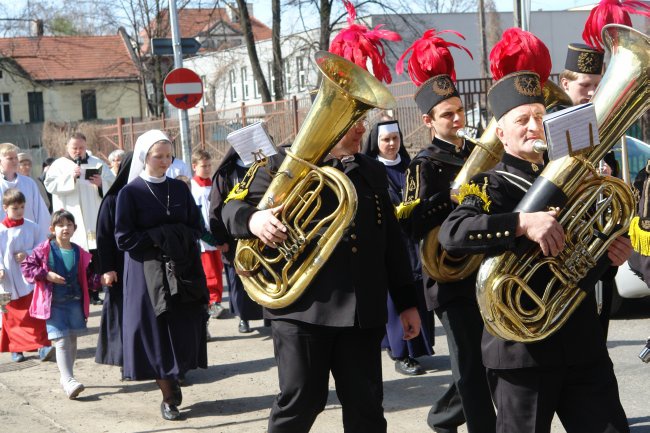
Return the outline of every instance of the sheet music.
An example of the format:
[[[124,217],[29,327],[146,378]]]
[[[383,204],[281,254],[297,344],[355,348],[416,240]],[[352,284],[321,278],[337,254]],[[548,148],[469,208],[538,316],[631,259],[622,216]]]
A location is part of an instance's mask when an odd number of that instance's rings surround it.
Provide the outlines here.
[[[249,165],[255,162],[256,158],[267,157],[277,154],[277,148],[271,140],[262,122],[255,123],[232,132],[228,134],[227,141],[231,144],[242,160],[244,164]]]
[[[565,109],[544,116],[543,120],[544,130],[548,146],[548,155],[550,160],[555,160],[567,155],[574,155],[583,150],[596,146],[600,143],[599,139],[596,114],[593,104],[587,103]]]

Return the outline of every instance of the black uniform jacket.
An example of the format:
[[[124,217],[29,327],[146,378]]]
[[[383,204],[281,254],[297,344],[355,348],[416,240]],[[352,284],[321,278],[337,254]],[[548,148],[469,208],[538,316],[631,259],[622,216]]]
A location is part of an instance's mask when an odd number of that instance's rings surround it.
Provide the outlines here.
[[[431,145],[419,152],[409,166],[406,177],[404,195],[406,203],[419,198],[420,202],[413,210],[409,217],[401,220],[404,229],[414,241],[419,242],[433,229],[442,223],[455,205],[450,199],[450,186],[460,170],[470,152],[466,143],[460,151],[452,144],[435,137]],[[468,282],[438,283],[425,276],[425,297],[429,309],[437,308],[460,297],[475,303],[475,299],[472,281]]]
[[[494,169],[474,177],[472,181],[482,187],[487,182],[487,195],[491,203],[487,212],[483,207],[484,201],[476,195],[467,196],[442,224],[439,239],[444,248],[453,253],[485,253],[489,255],[497,255],[505,251],[519,248],[523,239],[515,239],[519,215],[513,211],[531,184],[540,173],[543,168],[505,153],[502,160]],[[496,369],[505,369],[540,366],[574,365],[603,359],[608,356],[602,328],[599,324],[592,288],[598,279],[611,263],[606,257],[579,283],[580,288],[590,292],[559,331],[540,342],[526,344],[503,340],[484,331],[482,346],[483,361],[486,367]],[[529,282],[534,289],[544,286],[550,275],[537,273]]]
[[[358,200],[358,207],[354,220],[328,260],[323,265],[310,285],[296,302],[282,309],[265,309],[265,317],[273,319],[291,319],[313,324],[338,327],[358,325],[363,328],[384,326],[387,319],[386,297],[388,289],[399,313],[416,305],[416,297],[406,250],[400,236],[400,231],[388,193],[387,174],[382,164],[362,154],[356,154],[353,161],[342,164],[336,159],[329,160],[326,164],[342,169],[354,185]],[[255,206],[269,186],[271,179],[269,172],[276,172],[282,159],[279,155],[270,161],[268,169],[259,169],[244,200],[232,200],[225,204],[222,211],[223,221],[232,236],[239,239],[254,237],[248,228],[248,222],[252,214],[257,210]],[[323,209],[333,209],[338,201],[330,191],[322,195],[322,208],[317,217],[323,213]]]

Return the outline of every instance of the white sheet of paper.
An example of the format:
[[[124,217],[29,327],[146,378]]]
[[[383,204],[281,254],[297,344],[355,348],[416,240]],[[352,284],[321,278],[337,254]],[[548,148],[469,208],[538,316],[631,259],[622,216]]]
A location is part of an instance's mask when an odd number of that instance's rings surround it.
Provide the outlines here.
[[[543,116],[543,123],[549,150],[548,155],[551,160],[555,160],[567,155],[572,154],[592,146],[596,146],[600,143],[598,133],[597,120],[594,106],[590,103],[586,103]]]
[[[231,144],[242,160],[247,165],[254,163],[256,159],[256,154],[269,157],[278,153],[276,147],[270,138],[262,122],[257,122],[227,134],[227,141]]]

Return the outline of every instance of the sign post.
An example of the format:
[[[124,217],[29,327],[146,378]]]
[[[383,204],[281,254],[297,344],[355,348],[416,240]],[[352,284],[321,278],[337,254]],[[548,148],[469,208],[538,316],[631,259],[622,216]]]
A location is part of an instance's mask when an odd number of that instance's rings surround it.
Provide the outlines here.
[[[182,68],[182,51],[180,38],[176,5],[176,0],[169,0],[169,7],[170,25],[172,34],[172,38],[174,57],[174,64],[175,68]],[[191,163],[191,145],[189,131],[189,119],[186,109],[179,109],[179,118],[180,134],[182,146],[182,159],[189,167]]]

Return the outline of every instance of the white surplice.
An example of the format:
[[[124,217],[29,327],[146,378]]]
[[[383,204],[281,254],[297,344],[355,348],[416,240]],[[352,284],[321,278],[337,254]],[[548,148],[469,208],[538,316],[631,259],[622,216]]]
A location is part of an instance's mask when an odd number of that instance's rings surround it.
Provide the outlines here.
[[[40,227],[32,221],[25,219],[23,224],[19,226],[8,228],[0,223],[0,252],[1,256],[0,269],[5,270],[5,277],[0,283],[0,291],[11,292],[11,299],[14,300],[29,294],[33,289],[33,284],[28,283],[23,276],[19,264],[14,257],[16,253],[23,252],[29,255],[34,247],[47,238],[47,232],[42,231]]]
[[[212,186],[201,186],[193,179],[191,179],[191,191],[195,201],[200,210],[202,217],[204,226],[209,228],[210,195]],[[217,250],[217,248],[208,244],[204,241],[200,239],[201,252]]]
[[[102,200],[97,186],[82,178],[76,179],[73,173],[76,166],[75,162],[65,156],[54,161],[48,170],[44,182],[46,188],[52,195],[53,211],[64,209],[71,213],[75,218],[77,228],[71,240],[88,251],[96,249],[96,227],[99,208]],[[102,167],[102,191],[107,192],[114,178],[108,166],[99,159],[89,155],[87,164],[82,164],[81,168],[95,168]]]
[[[32,221],[47,233],[50,223],[50,214],[46,204],[41,195],[38,187],[33,179],[29,177],[19,174],[11,181],[7,180],[2,176],[0,176],[0,195],[10,188],[16,188],[24,194],[25,198],[25,209],[24,218]],[[4,219],[6,215],[4,209],[0,207],[0,221]]]

